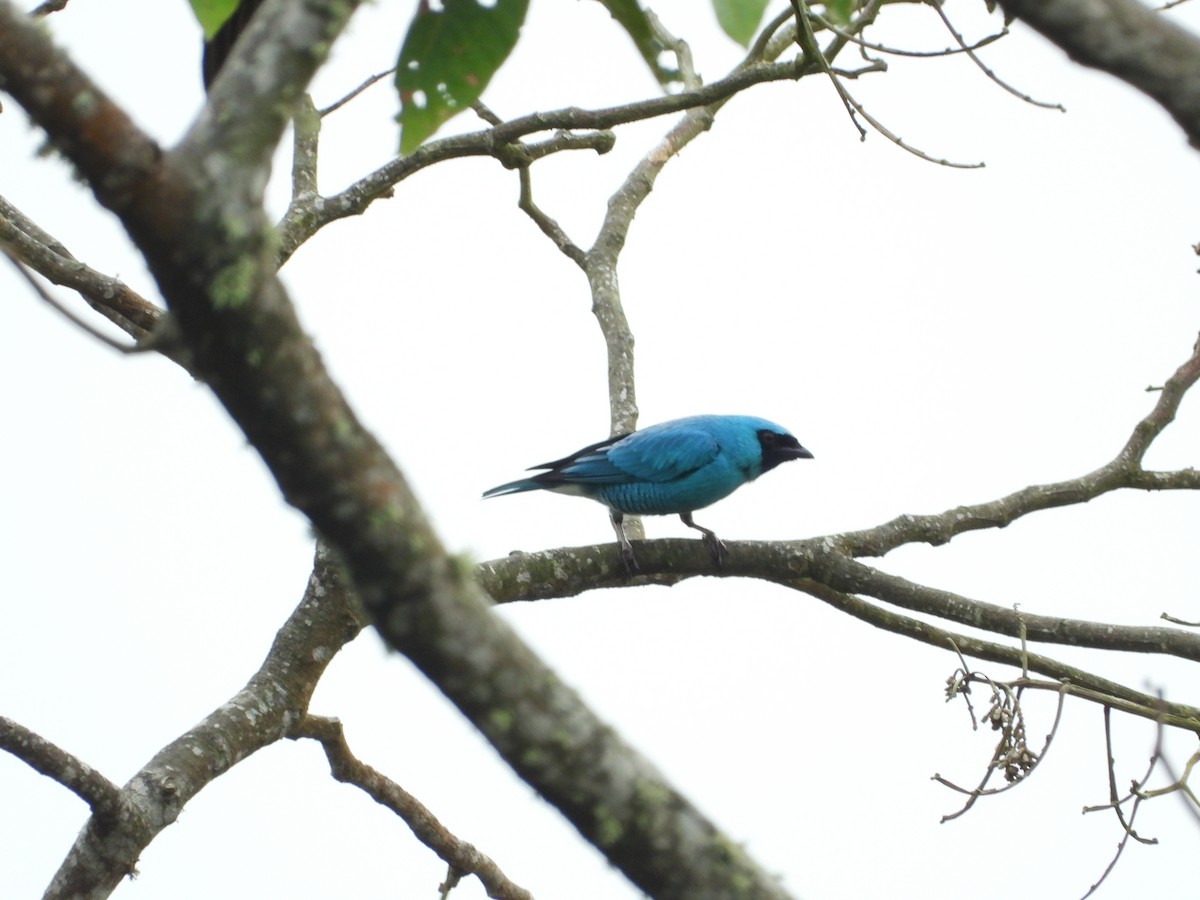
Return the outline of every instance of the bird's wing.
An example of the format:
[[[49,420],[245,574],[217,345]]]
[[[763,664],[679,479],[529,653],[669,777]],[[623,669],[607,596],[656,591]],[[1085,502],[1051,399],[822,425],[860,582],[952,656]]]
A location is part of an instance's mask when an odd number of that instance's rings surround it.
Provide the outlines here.
[[[668,428],[655,427],[628,435],[614,437],[586,447],[567,457],[531,468],[547,470],[534,478],[542,486],[573,484],[602,486],[640,482],[669,482],[680,478],[711,462],[719,453],[719,445],[709,432],[699,428],[674,425]]]
[[[655,427],[633,434],[610,447],[607,452],[608,461],[618,469],[627,473],[637,480],[662,483],[677,480],[711,463],[720,452],[720,445],[708,430],[688,425],[672,424],[667,427]]]
[[[564,458],[530,467],[530,470],[546,470],[532,479],[540,486],[551,486],[557,484],[588,484],[601,485],[626,483],[630,474],[616,467],[609,458],[608,453],[613,445],[626,439],[630,435],[618,435],[583,448]]]

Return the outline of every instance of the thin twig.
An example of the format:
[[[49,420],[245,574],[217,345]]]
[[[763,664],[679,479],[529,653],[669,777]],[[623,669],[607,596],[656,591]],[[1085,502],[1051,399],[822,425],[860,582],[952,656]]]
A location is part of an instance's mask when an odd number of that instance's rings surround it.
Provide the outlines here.
[[[64,317],[85,332],[110,347],[124,354],[130,354],[148,351],[151,347],[142,345],[127,345],[104,333],[62,304],[40,285],[23,262],[5,245],[0,245],[0,249],[12,264],[42,300]]]
[[[1171,779],[1172,784],[1165,788],[1154,791],[1144,792],[1145,796],[1150,797],[1177,791],[1180,795],[1185,808],[1194,819],[1200,825],[1200,802],[1188,783],[1194,766],[1200,761],[1200,750],[1191,756],[1186,764],[1182,775],[1177,776],[1165,754],[1162,758],[1163,765]]]
[[[998,683],[982,673],[967,673],[964,680],[986,683],[992,691],[993,705],[984,719],[1002,734],[979,784],[975,789],[962,788],[937,773],[931,779],[955,791],[969,796],[962,808],[955,813],[944,815],[940,821],[944,823],[960,817],[968,811],[979,798],[1005,792],[1026,781],[1047,756],[1061,722],[1066,696],[1072,692],[1069,684],[1040,681],[1023,676],[1010,682]],[[1025,688],[1056,691],[1058,698],[1054,720],[1039,752],[1031,751],[1028,747],[1021,697]],[[986,789],[986,785],[996,771],[1002,771],[1007,783],[999,788]],[[964,688],[959,693],[968,693]]]
[[[978,730],[978,722],[971,696],[969,675],[971,671],[960,648],[954,639],[950,638],[948,642],[952,649],[959,659],[960,667],[947,680],[946,697],[947,703],[961,695],[967,708],[972,724],[972,731]]]
[[[1184,396],[1200,377],[1200,336],[1193,345],[1192,354],[1164,384],[1154,408],[1135,427],[1126,445],[1118,456],[1118,460],[1140,469],[1142,461],[1151,444],[1174,419]]]
[[[1200,37],[1137,0],[1105,0],[1101,4],[1074,0],[998,0],[1007,18],[1018,18],[1062,49],[1075,63],[1108,72],[1150,97],[1167,111],[1186,133],[1193,147],[1200,147],[1200,106],[1196,102],[1195,84],[1200,76]]]
[[[1152,443],[1174,419],[1183,398],[1200,377],[1200,343],[1198,339],[1190,356],[1165,383],[1152,410],[1135,425],[1126,444],[1110,462],[1094,471],[1070,480],[1025,487],[999,499],[928,515],[904,515],[873,528],[830,536],[829,541],[851,557],[882,556],[905,544],[922,543],[938,546],[961,534],[987,528],[1002,528],[1033,512],[1086,502],[1118,488],[1153,489],[1200,489],[1200,469],[1183,469],[1172,472],[1147,472],[1139,464]]]
[[[339,109],[361,94],[367,89],[395,72],[396,66],[369,77],[356,88],[342,98],[319,110],[318,115],[322,118]]]
[[[1118,792],[1116,787],[1115,758],[1113,754],[1112,743],[1111,710],[1106,706],[1103,712],[1110,797],[1110,804],[1099,807],[1085,807],[1083,813],[1112,808],[1123,828],[1123,835],[1112,858],[1097,881],[1091,885],[1080,900],[1085,900],[1094,894],[1115,868],[1131,838],[1143,844],[1158,844],[1157,838],[1142,838],[1133,830],[1133,823],[1143,798],[1135,791],[1123,799],[1118,799]],[[1162,726],[1159,722],[1158,739],[1142,784],[1148,779],[1161,755]],[[1125,819],[1121,806],[1125,799],[1131,798],[1133,802],[1128,820]]]
[[[73,755],[14,721],[0,715],[0,748],[24,762],[39,773],[56,781],[73,792],[87,803],[98,820],[111,823],[116,817],[120,807],[121,793],[119,788],[98,772]]]
[[[969,46],[949,47],[935,51],[925,51],[909,50],[868,41],[861,37],[845,31],[819,14],[810,9],[809,14],[813,21],[818,23],[827,30],[863,48],[895,56],[915,58],[932,58],[945,57],[969,52],[989,45],[1010,34],[1007,28],[982,38]]]
[[[517,169],[519,180],[519,193],[518,208],[527,214],[560,251],[580,267],[584,266],[586,254],[579,246],[575,244],[556,220],[541,209],[533,200],[531,170],[532,162],[547,154],[542,152],[535,156],[531,151],[537,145],[527,145],[519,141],[506,146],[518,164],[509,166]],[[473,111],[485,122],[492,126],[499,126],[503,120],[482,101],[477,100],[472,105]],[[568,132],[559,132],[555,137],[577,137]]]
[[[785,9],[769,22],[759,34],[749,49],[744,61],[747,65],[773,57],[768,49],[777,32],[792,21],[794,15],[789,9]],[[793,43],[796,37],[792,34],[784,37],[787,43]]]
[[[1003,89],[1026,102],[1042,108],[1055,109],[1065,113],[1066,109],[1062,104],[1039,101],[1019,90],[1002,79],[974,53],[974,47],[968,46],[963,36],[952,24],[941,3],[931,3],[944,25],[965,53],[986,76]]]
[[[654,37],[665,47],[676,56],[680,75],[685,90],[696,90],[702,86],[703,82],[695,68],[693,56],[690,46],[686,41],[667,30],[657,15],[651,10],[647,9],[645,13],[648,24]]]
[[[0,244],[5,245],[26,265],[53,283],[74,290],[91,306],[140,343],[158,329],[166,315],[165,311],[147,300],[119,280],[97,271],[76,259],[62,243],[42,229],[5,198],[0,195]]]
[[[1182,659],[1200,662],[1200,636],[1185,631],[1159,626],[1131,626],[1023,612],[1019,614],[1002,605],[969,598],[955,592],[924,585],[868,565],[826,547],[811,558],[805,574],[836,590],[875,597],[895,607],[936,616],[959,624],[1016,637],[1024,630],[1030,641],[1101,649],[1176,656]],[[764,574],[767,579],[795,583],[795,573]]]
[[[504,121],[481,100],[478,99],[472,103],[471,108],[481,120],[492,126],[498,126]]]
[[[1026,679],[1019,682],[1020,686],[1043,690],[1060,690],[1071,696],[1114,708],[1127,713],[1200,734],[1200,708],[1166,701],[1041,654],[1024,653],[1019,649],[940,628],[924,621],[885,609],[855,594],[839,590],[808,578],[798,578],[790,582],[791,586],[875,627],[941,648],[952,647],[958,652],[977,658],[1018,667],[1025,665],[1029,671],[1039,673],[1053,681]],[[639,553],[639,560],[645,568],[645,553]],[[780,578],[779,583],[790,583]]]
[[[840,77],[832,70],[824,52],[817,46],[809,15],[806,0],[791,0],[799,28],[801,44],[806,57],[816,62],[829,78],[859,134],[861,140],[866,140],[867,130],[858,122],[857,113],[881,135],[906,151],[929,162],[948,167],[967,169],[983,168],[985,163],[962,163],[935,157],[908,143],[894,133],[873,116],[853,97],[842,83]]]
[[[528,891],[512,882],[488,856],[453,834],[418,800],[393,781],[356,758],[346,742],[342,724],[336,719],[309,715],[302,719],[288,734],[293,739],[308,738],[318,741],[323,747],[333,776],[336,780],[358,787],[378,803],[391,810],[407,824],[415,836],[449,865],[450,870],[441,891],[444,897],[463,874],[473,874],[481,881],[490,897],[502,900],[533,900]]]
[[[519,169],[520,194],[518,204],[518,208],[525,212],[562,253],[582,268],[586,262],[586,252],[576,244],[554,218],[545,213],[533,200],[530,170],[527,166]]]
[[[1180,619],[1173,616],[1165,612],[1160,614],[1160,618],[1173,624],[1191,628],[1200,628],[1200,622]]]

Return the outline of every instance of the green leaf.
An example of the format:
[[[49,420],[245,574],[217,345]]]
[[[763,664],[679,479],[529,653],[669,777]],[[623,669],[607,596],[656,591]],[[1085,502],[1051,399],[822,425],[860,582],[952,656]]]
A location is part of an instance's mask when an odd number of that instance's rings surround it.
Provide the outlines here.
[[[768,0],[713,0],[713,6],[720,26],[727,35],[743,46],[748,46],[759,29]]]
[[[825,6],[826,17],[836,25],[843,26],[849,24],[853,14],[861,5],[859,0],[830,0]]]
[[[224,22],[231,16],[238,6],[238,0],[189,0],[194,13],[202,27],[206,41],[211,40]]]
[[[435,10],[428,0],[421,0],[400,52],[395,83],[400,96],[401,154],[410,153],[453,116],[467,109],[481,95],[487,84],[515,46],[528,8],[528,0],[491,0],[486,5],[478,0],[444,0]]]
[[[680,80],[678,69],[665,67],[661,61],[662,54],[667,49],[654,34],[646,14],[636,0],[599,0],[632,38],[640,53],[661,85],[666,86]]]

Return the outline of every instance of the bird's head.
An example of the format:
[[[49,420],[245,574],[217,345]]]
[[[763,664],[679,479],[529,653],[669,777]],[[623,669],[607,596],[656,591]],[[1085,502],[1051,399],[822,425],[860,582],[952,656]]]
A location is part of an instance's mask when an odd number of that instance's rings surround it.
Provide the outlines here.
[[[811,459],[814,455],[801,445],[795,436],[780,428],[761,428],[756,431],[761,450],[763,474],[781,463],[795,459]]]

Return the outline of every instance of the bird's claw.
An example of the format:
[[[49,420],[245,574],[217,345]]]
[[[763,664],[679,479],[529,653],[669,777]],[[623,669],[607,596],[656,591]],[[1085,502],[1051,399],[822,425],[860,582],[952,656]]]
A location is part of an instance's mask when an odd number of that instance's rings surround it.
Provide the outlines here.
[[[619,544],[619,553],[627,574],[631,577],[639,573],[639,567],[632,547],[630,543],[627,542]]]
[[[709,552],[714,564],[718,569],[722,568],[724,559],[728,553],[728,549],[726,545],[721,539],[711,532],[707,532],[702,536],[702,540]]]

